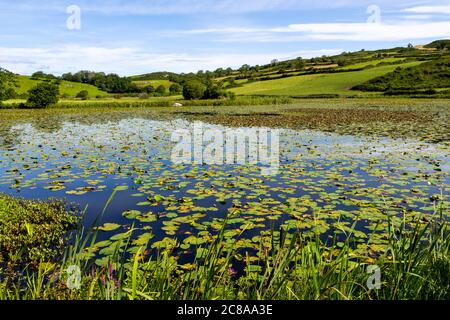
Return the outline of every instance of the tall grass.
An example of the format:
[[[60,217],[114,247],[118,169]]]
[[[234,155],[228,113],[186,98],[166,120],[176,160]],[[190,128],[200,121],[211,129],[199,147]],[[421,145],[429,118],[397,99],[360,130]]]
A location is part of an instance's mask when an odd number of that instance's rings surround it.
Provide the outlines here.
[[[77,109],[100,108],[146,108],[171,107],[176,102],[182,103],[184,107],[195,106],[249,106],[272,105],[282,105],[294,103],[296,101],[289,97],[280,97],[274,96],[270,97],[258,96],[242,96],[231,99],[199,100],[180,100],[175,98],[161,99],[156,100],[152,99],[146,100],[121,99],[113,100],[109,99],[90,101],[89,100],[83,101],[61,101],[57,104],[48,108],[67,109]],[[6,104],[0,105],[0,109],[13,109],[24,108],[23,103],[15,102],[11,102]]]
[[[334,239],[325,243],[317,236],[304,237],[301,233],[271,232],[271,250],[262,247],[258,250],[256,262],[248,254],[244,257],[242,274],[237,275],[233,268],[234,258],[239,252],[224,235],[228,222],[226,218],[214,241],[206,246],[197,248],[197,254],[192,264],[180,265],[174,248],[160,251],[150,256],[146,254],[147,245],[142,246],[132,254],[119,248],[130,248],[134,227],[132,226],[128,237],[121,240],[105,266],[100,268],[93,263],[95,258],[85,259],[86,251],[95,243],[98,230],[95,226],[86,231],[80,224],[71,244],[66,250],[62,260],[55,263],[43,261],[37,266],[29,265],[19,277],[12,279],[0,269],[0,300],[27,299],[142,300],[210,300],[215,299],[314,300],[318,299],[337,300],[408,299],[450,299],[450,235],[444,215],[444,203],[440,203],[433,216],[427,216],[427,223],[422,219],[411,225],[400,223],[394,224],[394,217],[387,217],[389,223],[387,249],[384,254],[373,257],[352,255],[353,231],[348,233],[343,244]],[[79,289],[68,289],[70,276],[67,272],[71,266],[80,267],[81,280]],[[369,276],[368,268],[371,264],[380,270],[379,288],[368,287]],[[115,192],[108,201],[106,208],[114,196]]]

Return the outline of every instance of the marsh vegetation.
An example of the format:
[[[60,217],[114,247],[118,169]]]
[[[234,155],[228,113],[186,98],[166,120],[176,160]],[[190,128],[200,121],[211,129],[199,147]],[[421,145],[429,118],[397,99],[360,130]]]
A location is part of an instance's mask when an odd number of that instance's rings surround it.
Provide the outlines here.
[[[32,219],[13,217],[1,221],[3,235],[13,234],[29,239],[27,246],[43,246],[30,261],[24,242],[16,241],[15,259],[21,263],[21,273],[13,277],[6,266],[11,263],[12,255],[2,257],[0,297],[6,299],[392,299],[448,299],[449,285],[449,154],[448,101],[444,100],[336,100],[312,100],[274,105],[246,107],[230,106],[119,108],[109,106],[75,107],[40,110],[0,110],[0,193],[0,212],[6,216],[16,204],[36,208],[30,215],[41,215],[56,222],[48,226]],[[276,176],[261,176],[258,166],[175,164],[170,161],[172,127],[190,129],[194,121],[200,121],[208,128],[221,130],[240,127],[267,127],[280,129],[280,170]],[[67,270],[74,265],[79,267],[82,275],[80,290],[69,289],[67,284],[71,275]],[[367,287],[369,266],[378,266],[381,272],[380,289]],[[1,248],[12,248],[10,236],[2,236]],[[65,202],[30,202],[10,197],[33,200],[60,199]],[[28,238],[29,233],[43,228],[48,238],[41,238],[43,232],[34,232],[35,238]],[[57,246],[47,239],[67,239]],[[78,208],[78,215],[70,215],[70,208]],[[14,221],[14,233],[8,231],[12,224],[4,221]],[[78,227],[72,227],[77,216]]]

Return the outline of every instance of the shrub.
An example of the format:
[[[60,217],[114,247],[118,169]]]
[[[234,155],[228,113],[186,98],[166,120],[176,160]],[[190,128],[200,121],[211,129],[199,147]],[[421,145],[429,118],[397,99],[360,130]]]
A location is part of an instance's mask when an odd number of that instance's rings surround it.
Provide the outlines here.
[[[182,88],[179,84],[175,83],[170,86],[169,90],[171,94],[177,94],[182,92]]]
[[[212,84],[207,87],[203,96],[203,99],[217,99],[222,98],[226,96],[226,92],[220,88],[216,85],[215,85]]]
[[[78,98],[82,100],[87,100],[89,96],[89,92],[87,90],[83,90],[79,92],[76,96],[76,98]]]
[[[192,80],[185,83],[183,89],[183,93],[184,99],[188,100],[201,99],[204,97],[205,92],[207,88],[204,84],[197,80]]]
[[[164,95],[166,93],[166,89],[165,86],[161,85],[156,88],[156,93],[160,95]]]
[[[144,90],[147,94],[151,94],[155,93],[155,88],[151,85],[149,85],[145,87]]]
[[[75,227],[76,215],[72,212],[67,211],[65,203],[59,202],[47,202],[27,201],[0,194],[0,266],[6,266],[9,271],[13,271],[25,265],[31,264],[36,265],[41,261],[49,262],[54,260],[64,247],[65,243],[65,237],[68,231]]]
[[[59,88],[57,85],[49,83],[40,83],[35,87],[28,91],[29,95],[27,102],[27,107],[37,108],[41,107],[44,108],[57,103],[59,99]]]
[[[149,98],[149,95],[146,93],[142,93],[138,95],[139,99],[144,99],[142,100],[147,99]]]

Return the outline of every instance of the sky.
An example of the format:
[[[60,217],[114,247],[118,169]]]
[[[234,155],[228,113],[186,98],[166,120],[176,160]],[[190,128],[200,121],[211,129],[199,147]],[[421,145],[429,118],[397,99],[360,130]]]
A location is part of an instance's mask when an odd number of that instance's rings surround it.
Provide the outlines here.
[[[256,65],[269,63],[272,59],[285,60],[301,56],[305,58],[337,54],[346,51],[366,50],[424,44],[437,39],[450,39],[450,0],[242,0],[39,0],[0,0],[0,66],[13,72],[28,75],[40,70],[57,75],[80,70],[102,71],[127,76],[158,71],[189,72],[231,67],[235,68],[245,64]]]

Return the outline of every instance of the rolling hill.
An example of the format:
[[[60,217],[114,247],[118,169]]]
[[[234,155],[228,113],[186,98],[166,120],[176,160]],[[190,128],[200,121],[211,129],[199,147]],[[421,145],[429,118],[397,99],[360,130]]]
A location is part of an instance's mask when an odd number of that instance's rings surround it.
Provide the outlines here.
[[[227,68],[219,68],[214,71],[200,71],[196,73],[179,74],[171,72],[157,72],[127,77],[116,76],[105,79],[100,73],[96,73],[101,81],[85,81],[95,72],[80,72],[72,76],[81,75],[79,81],[68,78],[60,77],[60,93],[67,98],[73,97],[82,90],[87,90],[90,97],[105,97],[111,95],[98,88],[106,88],[101,84],[107,84],[108,91],[125,96],[136,98],[155,95],[145,88],[152,85],[155,89],[161,85],[168,89],[174,82],[184,87],[187,83],[196,81],[207,88],[212,88],[223,93],[220,97],[229,96],[227,91],[239,96],[252,96],[323,97],[337,96],[348,97],[361,97],[392,93],[396,95],[415,93],[427,95],[449,95],[450,62],[449,40],[438,40],[426,45],[401,47],[371,51],[362,50],[354,52],[345,52],[332,56],[325,56],[308,59],[297,58],[284,61],[273,60],[270,64],[252,66],[247,64],[237,69]],[[19,95],[25,93],[40,82],[50,80],[38,80],[25,76],[17,76],[18,88],[14,89]],[[91,83],[99,86],[90,85],[85,83]]]
[[[93,97],[100,96],[108,96],[108,93],[100,90],[96,87],[91,85],[73,82],[65,81],[61,81],[60,86],[60,94],[63,95],[65,94],[75,98],[76,94],[83,90],[87,90],[89,92],[89,96]],[[17,87],[13,89],[20,95],[25,93],[35,86],[39,83],[43,82],[45,80],[35,80],[28,76],[18,76],[16,79],[17,83]]]
[[[336,73],[328,73],[304,75],[273,80],[252,82],[244,85],[241,87],[231,89],[231,91],[238,95],[271,95],[302,96],[326,94],[355,95],[350,89],[355,86],[377,77],[391,72],[400,66],[404,68],[415,66],[421,64],[421,62],[415,61],[396,65],[391,65],[376,67],[359,71]]]
[[[450,59],[440,59],[420,64],[422,65],[401,69],[397,69],[383,76],[377,77],[355,87],[354,88],[355,90],[384,92],[388,91],[392,92],[397,91],[430,90],[435,89],[450,89]]]

